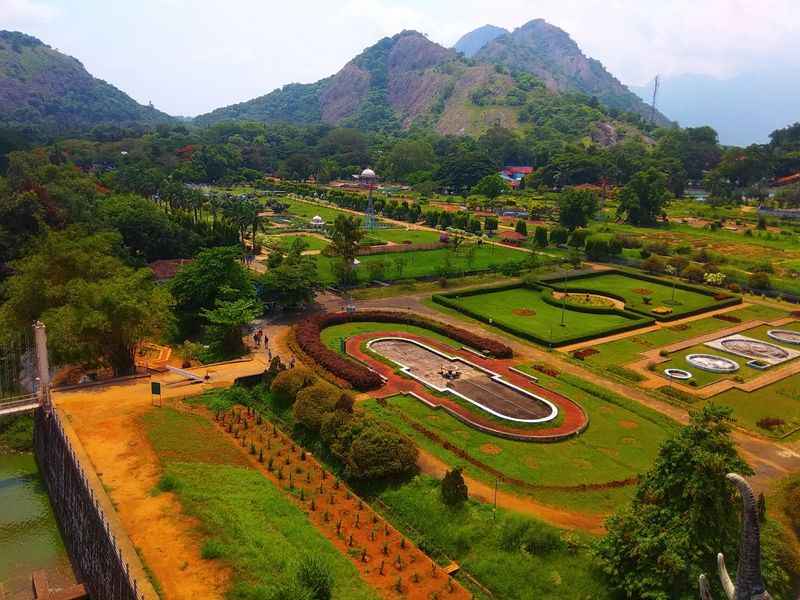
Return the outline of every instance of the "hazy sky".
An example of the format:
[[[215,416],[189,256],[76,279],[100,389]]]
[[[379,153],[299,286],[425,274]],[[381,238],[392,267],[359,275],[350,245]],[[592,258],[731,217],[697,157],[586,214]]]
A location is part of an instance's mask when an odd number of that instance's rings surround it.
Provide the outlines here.
[[[24,31],[81,60],[93,75],[109,81],[141,102],[151,101],[165,112],[190,116],[261,95],[289,82],[311,82],[336,72],[353,56],[382,37],[407,29],[417,29],[439,43],[450,47],[465,32],[488,23],[512,29],[540,17],[568,31],[586,54],[598,59],[625,84],[643,84],[657,74],[701,73],[723,77],[767,65],[800,63],[800,0],[783,0],[305,0],[0,0],[0,28]]]

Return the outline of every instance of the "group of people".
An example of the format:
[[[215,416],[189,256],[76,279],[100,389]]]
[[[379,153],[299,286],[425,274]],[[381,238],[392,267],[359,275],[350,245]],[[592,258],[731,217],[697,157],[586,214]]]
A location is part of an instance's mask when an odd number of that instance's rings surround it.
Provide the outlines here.
[[[255,349],[256,348],[260,348],[263,341],[263,346],[267,355],[267,362],[270,363],[273,357],[272,351],[269,345],[269,338],[263,331],[263,329],[258,329],[252,336]],[[295,364],[295,359],[293,355],[290,360],[289,368],[294,368]]]

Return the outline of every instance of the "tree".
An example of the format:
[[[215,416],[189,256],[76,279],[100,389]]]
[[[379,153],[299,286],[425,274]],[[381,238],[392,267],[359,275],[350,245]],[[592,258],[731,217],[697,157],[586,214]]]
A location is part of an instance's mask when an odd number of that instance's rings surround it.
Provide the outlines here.
[[[691,416],[690,423],[662,445],[654,465],[642,478],[630,506],[621,509],[606,521],[608,533],[596,546],[596,552],[612,586],[632,598],[668,599],[673,598],[695,598],[699,573],[714,571],[716,552],[721,548],[736,548],[738,533],[738,516],[735,492],[726,479],[727,472],[751,474],[752,470],[738,454],[731,436],[731,409],[708,404]]]
[[[136,270],[125,265],[118,257],[121,252],[121,239],[117,233],[103,233],[91,235],[79,228],[70,228],[62,232],[51,232],[41,241],[36,251],[14,264],[15,273],[6,283],[7,301],[0,310],[0,328],[15,331],[29,328],[35,320],[42,320],[48,327],[50,344],[55,364],[78,363],[91,367],[109,366],[117,376],[133,373],[135,349],[145,340],[157,337],[165,328],[171,318],[170,309],[172,300],[167,290],[154,284],[150,270]]]
[[[447,471],[441,482],[441,489],[442,499],[444,503],[450,506],[460,505],[468,499],[468,489],[463,477],[462,469],[457,467]]]
[[[534,233],[534,241],[536,246],[540,248],[544,248],[548,246],[548,229],[543,226],[536,226]]]
[[[653,167],[649,169],[636,173],[631,180],[620,192],[619,199],[618,215],[625,216],[627,222],[637,226],[651,226],[656,224],[657,220],[662,214],[669,198],[669,192],[667,188],[667,176]]]
[[[286,309],[295,310],[311,303],[319,286],[319,280],[317,264],[313,257],[291,253],[276,266],[263,275],[260,281],[259,297],[265,303],[273,302]]]
[[[526,236],[528,235],[528,230],[526,221],[519,219],[515,225],[515,231],[520,234]]]
[[[246,347],[243,341],[243,328],[256,318],[259,313],[255,301],[249,298],[244,298],[231,301],[224,301],[218,300],[215,309],[202,309],[200,314],[206,322],[205,337],[215,358],[226,359],[241,356],[246,353]]]
[[[549,240],[551,244],[558,245],[565,244],[567,241],[569,235],[569,231],[565,228],[560,226],[552,229],[549,233]]]
[[[472,193],[478,195],[484,196],[491,200],[493,200],[508,191],[506,184],[502,178],[497,174],[492,174],[484,177],[472,188]]]
[[[254,289],[246,269],[240,263],[241,251],[238,247],[221,247],[201,251],[191,262],[183,266],[170,283],[170,289],[176,301],[176,311],[181,332],[186,335],[198,331],[203,324],[197,317],[203,309],[214,309],[219,301],[231,301],[242,298],[253,298]]]
[[[752,272],[748,277],[748,287],[754,290],[769,290],[771,287],[771,280],[767,272]]]
[[[334,255],[340,257],[340,279],[343,284],[353,283],[354,279],[353,269],[355,260],[358,253],[359,243],[364,235],[359,217],[340,215],[336,217],[331,235],[331,247]]]
[[[651,255],[641,263],[641,268],[648,273],[653,274],[663,273],[665,269],[665,264],[664,260],[655,255]]]
[[[487,216],[484,221],[484,228],[487,233],[493,232],[497,231],[499,223],[497,217],[493,217]]]
[[[329,384],[320,380],[316,383],[299,391],[293,406],[293,414],[295,421],[315,433],[319,433],[324,416],[335,409],[342,392]]]
[[[559,209],[559,223],[571,231],[581,227],[586,227],[589,221],[598,210],[598,199],[596,194],[589,190],[580,190],[572,188],[566,190],[559,195],[558,203]]]

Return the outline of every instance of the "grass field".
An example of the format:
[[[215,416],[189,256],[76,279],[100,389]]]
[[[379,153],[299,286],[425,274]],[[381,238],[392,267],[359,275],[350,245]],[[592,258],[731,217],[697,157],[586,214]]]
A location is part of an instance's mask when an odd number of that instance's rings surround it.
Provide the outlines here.
[[[484,316],[500,326],[507,326],[535,336],[552,344],[558,344],[569,340],[586,336],[600,336],[636,324],[638,320],[621,314],[593,314],[572,310],[567,306],[564,312],[564,325],[562,326],[562,307],[549,304],[542,299],[542,295],[551,293],[550,289],[538,290],[522,287],[506,290],[494,291],[449,299],[465,309]]]
[[[500,509],[494,514],[491,506],[468,500],[462,507],[450,508],[441,501],[439,481],[423,476],[418,476],[405,484],[382,488],[372,494],[384,504],[390,519],[432,555],[454,559],[470,575],[491,591],[493,598],[508,600],[553,600],[565,598],[611,599],[607,584],[594,566],[588,547],[588,538],[578,534],[566,534],[541,522],[521,517]],[[490,597],[475,588],[475,600],[485,600]]]
[[[228,597],[237,599],[298,598],[295,573],[301,560],[308,556],[315,556],[326,564],[333,578],[333,598],[344,600],[377,600],[377,595],[360,577],[351,562],[334,548],[309,522],[305,514],[268,480],[255,470],[246,466],[243,455],[218,432],[207,419],[164,408],[146,415],[143,421],[149,438],[162,463],[164,474],[161,486],[176,492],[185,513],[198,520],[206,549],[210,549],[233,569],[234,579]]]
[[[302,235],[290,234],[292,235],[274,236],[270,236],[267,241],[277,243],[284,251],[288,251],[295,239],[300,239],[307,244],[307,250],[321,250],[328,246],[329,242],[316,236],[308,235]]]
[[[601,273],[593,276],[570,280],[563,284],[557,281],[551,282],[559,287],[563,286],[569,289],[588,289],[623,297],[625,301],[626,308],[648,314],[656,307],[665,306],[673,309],[672,315],[678,315],[704,308],[712,308],[716,303],[713,296],[687,290],[675,289],[673,302],[673,287],[666,281],[662,284],[651,281],[647,281],[617,273]],[[650,304],[645,303],[645,297],[651,298]]]
[[[401,414],[459,446],[473,457],[511,477],[541,486],[574,486],[628,479],[646,471],[673,426],[671,421],[656,413],[639,405],[596,389],[586,382],[574,381],[586,389],[570,384],[565,374],[555,379],[526,368],[538,377],[544,387],[560,392],[579,403],[589,414],[591,424],[584,434],[572,440],[551,444],[539,444],[513,441],[486,434],[467,426],[445,412],[431,409],[412,397],[398,396],[390,399],[386,408],[374,401],[365,401],[362,406],[377,417],[391,422],[423,448],[449,464],[463,464],[467,473],[489,483],[494,483],[493,476],[453,454],[417,431],[401,418]],[[633,486],[585,492],[550,491],[525,491],[541,502],[587,511],[612,511],[620,502],[629,499]]]
[[[406,332],[428,337],[437,340],[455,348],[459,348],[464,345],[427,329],[409,325],[399,324],[367,322],[357,322],[332,326],[324,329],[321,334],[321,338],[324,344],[334,351],[341,352],[340,340],[349,338],[360,334],[378,331],[380,332],[391,331],[395,331]]]
[[[489,245],[476,246],[474,254],[470,259],[467,249],[463,247],[457,252],[447,249],[427,250],[365,256],[357,258],[361,264],[355,269],[359,282],[366,282],[371,279],[368,266],[371,263],[383,263],[385,267],[384,278],[391,280],[414,278],[440,275],[449,260],[449,276],[457,276],[466,272],[490,270],[491,266],[511,262],[522,262],[527,258],[526,253],[514,249]],[[321,282],[328,284],[335,283],[333,266],[339,258],[320,256],[317,261]],[[398,257],[404,261],[402,271],[398,271],[395,266]]]
[[[441,233],[427,230],[381,229],[380,229],[370,232],[370,236],[384,241],[398,243],[410,242],[413,244],[426,244],[439,242]]]

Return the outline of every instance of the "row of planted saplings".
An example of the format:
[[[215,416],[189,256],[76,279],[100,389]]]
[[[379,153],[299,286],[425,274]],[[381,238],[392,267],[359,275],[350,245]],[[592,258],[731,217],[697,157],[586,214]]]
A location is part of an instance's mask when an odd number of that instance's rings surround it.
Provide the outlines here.
[[[259,461],[275,479],[305,507],[314,520],[333,531],[338,538],[344,541],[352,558],[368,563],[375,557],[369,555],[367,544],[379,549],[375,552],[380,558],[377,574],[387,575],[391,567],[397,576],[392,589],[400,594],[413,593],[415,588],[443,577],[443,587],[425,597],[435,600],[446,595],[470,596],[432,560],[409,544],[404,537],[393,529],[337,478],[310,459],[305,450],[298,446],[273,423],[263,419],[260,413],[248,407],[237,407],[216,413],[216,421]],[[405,582],[403,576],[407,570],[412,571]],[[423,563],[428,563],[428,567],[421,569]]]

